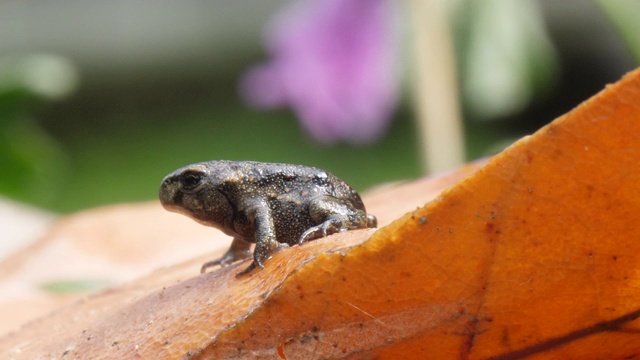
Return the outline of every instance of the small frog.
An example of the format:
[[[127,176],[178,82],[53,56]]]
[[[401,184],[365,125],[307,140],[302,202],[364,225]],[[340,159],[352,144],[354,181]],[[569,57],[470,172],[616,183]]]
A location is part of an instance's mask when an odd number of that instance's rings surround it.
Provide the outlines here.
[[[233,238],[230,248],[221,258],[203,264],[200,272],[217,265],[227,265],[235,261],[251,257],[250,244],[256,244],[251,265],[236,275],[245,275],[257,267],[264,268],[263,263],[275,252],[282,248],[350,229],[371,228],[378,226],[376,217],[367,213],[359,194],[343,181],[328,172],[316,168],[289,164],[218,160],[193,164],[179,169],[165,177],[161,185],[159,195],[162,205],[168,210],[184,214],[203,224],[217,228]]]

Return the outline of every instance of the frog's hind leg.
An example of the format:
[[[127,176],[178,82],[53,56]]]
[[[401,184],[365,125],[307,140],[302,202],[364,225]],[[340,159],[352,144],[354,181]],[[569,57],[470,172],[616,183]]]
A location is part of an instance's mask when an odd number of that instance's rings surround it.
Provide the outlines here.
[[[367,215],[365,211],[359,209],[355,209],[344,203],[344,201],[331,196],[323,196],[312,201],[309,206],[309,211],[312,221],[318,225],[312,227],[306,230],[299,238],[298,245],[306,241],[328,236],[335,233],[353,229],[372,227],[376,222],[375,217]]]

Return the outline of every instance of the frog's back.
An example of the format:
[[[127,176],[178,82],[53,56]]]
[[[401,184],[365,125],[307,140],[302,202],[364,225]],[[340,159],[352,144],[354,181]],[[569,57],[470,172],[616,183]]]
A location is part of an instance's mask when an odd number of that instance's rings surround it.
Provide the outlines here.
[[[266,195],[273,194],[293,193],[324,195],[332,196],[350,202],[354,208],[365,210],[359,194],[343,181],[334,175],[321,169],[307,166],[281,163],[269,163],[249,161],[237,161],[219,160],[207,162],[208,166],[223,179],[227,186],[240,187],[243,191]]]
[[[357,192],[341,179],[334,175],[324,170],[318,168],[307,166],[290,164],[278,163],[271,164],[267,163],[255,163],[255,169],[262,169],[261,175],[265,182],[271,182],[278,183],[278,182],[294,184],[303,188],[308,187],[320,189],[325,195],[330,195],[339,198],[348,198],[355,195],[359,198]]]

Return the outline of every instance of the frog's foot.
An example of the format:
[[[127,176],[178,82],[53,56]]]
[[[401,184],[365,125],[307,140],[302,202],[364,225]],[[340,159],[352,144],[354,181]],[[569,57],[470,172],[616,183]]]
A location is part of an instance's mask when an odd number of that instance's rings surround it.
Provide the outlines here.
[[[274,254],[284,249],[289,247],[289,245],[285,243],[279,243],[276,241],[268,242],[267,246],[261,246],[257,245],[254,254],[254,261],[246,268],[240,272],[236,274],[236,277],[241,277],[251,272],[257,268],[263,269],[264,267],[263,262],[269,259]]]
[[[208,268],[213,267],[219,265],[224,267],[236,261],[245,259],[250,258],[252,254],[250,250],[250,245],[239,239],[235,239],[232,243],[231,248],[220,258],[207,262],[201,266],[201,273],[205,273]]]
[[[213,260],[207,262],[202,265],[201,269],[201,273],[205,273],[207,269],[219,265],[223,267],[227,266],[236,261],[244,259],[251,257],[251,252],[249,251],[244,252],[240,253],[233,253],[229,250],[223,257]]]
[[[305,231],[300,237],[297,244],[302,244],[303,242],[327,236],[338,232],[342,232],[348,230],[349,228],[343,220],[343,217],[331,217],[321,224],[312,227]]]

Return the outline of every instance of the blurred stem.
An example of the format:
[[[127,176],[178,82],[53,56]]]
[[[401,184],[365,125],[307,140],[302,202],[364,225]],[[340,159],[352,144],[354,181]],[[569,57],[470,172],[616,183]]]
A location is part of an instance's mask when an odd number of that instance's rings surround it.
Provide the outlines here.
[[[594,0],[596,2],[614,25],[633,56],[636,63],[640,63],[640,2],[637,0]]]
[[[459,103],[452,38],[446,12],[447,0],[411,0],[409,8],[413,32],[414,80],[415,103],[422,150],[423,168],[428,174],[453,169],[464,162],[464,144]]]

